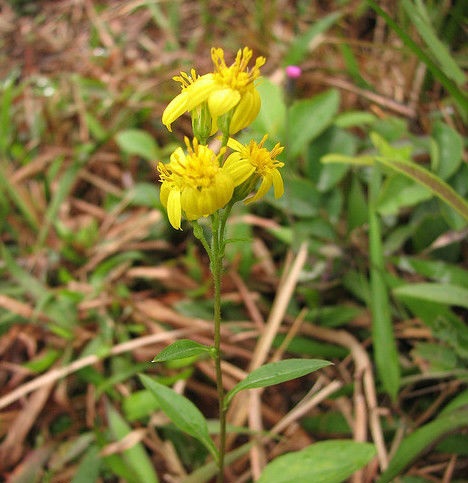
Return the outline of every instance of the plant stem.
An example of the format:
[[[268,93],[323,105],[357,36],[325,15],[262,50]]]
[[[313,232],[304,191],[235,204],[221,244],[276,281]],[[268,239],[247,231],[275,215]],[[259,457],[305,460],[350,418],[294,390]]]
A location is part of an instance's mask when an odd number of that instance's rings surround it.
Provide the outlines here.
[[[224,462],[226,435],[226,411],[224,407],[224,392],[221,362],[221,305],[221,280],[222,264],[224,253],[224,231],[225,223],[220,223],[219,214],[215,213],[212,218],[212,241],[210,262],[214,285],[214,333],[215,363],[216,379],[219,407],[219,457],[218,464],[219,470],[217,478],[218,483],[224,482]]]

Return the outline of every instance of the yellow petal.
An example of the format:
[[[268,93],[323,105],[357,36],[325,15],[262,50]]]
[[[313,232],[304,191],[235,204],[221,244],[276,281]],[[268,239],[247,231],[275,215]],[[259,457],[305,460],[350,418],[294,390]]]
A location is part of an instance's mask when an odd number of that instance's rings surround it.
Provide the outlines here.
[[[174,98],[168,105],[164,111],[162,117],[163,124],[171,131],[171,124],[183,114],[188,111],[192,110],[196,107],[205,102],[211,92],[217,87],[212,74],[207,74],[196,79],[193,83],[183,89],[181,93]]]
[[[211,114],[213,118],[217,118],[228,112],[230,110],[237,105],[240,100],[241,96],[239,92],[235,90],[228,88],[214,90],[209,96],[208,99],[208,106]]]
[[[248,179],[255,171],[255,167],[246,159],[241,157],[240,153],[236,152],[228,156],[223,166],[223,171],[227,173],[231,178],[233,180],[234,186],[238,186]]]
[[[268,173],[266,176],[262,178],[262,181],[259,188],[257,192],[254,196],[250,198],[245,201],[246,204],[251,203],[257,201],[266,195],[272,184],[272,178]]]
[[[187,111],[187,103],[189,99],[186,91],[184,91],[176,96],[168,105],[164,111],[162,117],[162,123],[166,126],[169,131],[172,131],[171,126],[172,123],[185,112]]]
[[[260,111],[261,103],[260,97],[256,89],[252,89],[244,93],[232,116],[230,127],[230,134],[234,134],[248,126],[254,121]]]
[[[215,191],[214,196],[216,200],[217,209],[223,208],[231,199],[233,194],[234,188],[234,184],[232,178],[224,172],[222,171],[217,174],[214,186]]]
[[[217,87],[217,85],[213,78],[213,74],[207,74],[200,77],[184,91],[188,96],[187,106],[187,110],[190,111],[201,104],[207,100],[209,96]]]
[[[181,198],[180,191],[172,189],[169,193],[167,203],[167,207],[168,217],[171,224],[175,229],[181,229]]]
[[[200,218],[202,215],[200,212],[198,205],[198,199],[199,191],[193,188],[187,187],[183,190],[181,197],[181,204],[184,211],[185,215],[188,220],[192,220]]]
[[[160,199],[162,204],[166,209],[167,207],[168,198],[171,190],[171,189],[168,183],[163,182],[160,189]]]
[[[275,198],[277,198],[281,197],[284,193],[284,186],[283,181],[281,175],[277,169],[273,169],[271,173],[274,190],[274,194]]]
[[[237,140],[233,138],[229,138],[228,141],[227,145],[232,149],[239,152],[243,150],[244,149],[244,145],[242,144]]]

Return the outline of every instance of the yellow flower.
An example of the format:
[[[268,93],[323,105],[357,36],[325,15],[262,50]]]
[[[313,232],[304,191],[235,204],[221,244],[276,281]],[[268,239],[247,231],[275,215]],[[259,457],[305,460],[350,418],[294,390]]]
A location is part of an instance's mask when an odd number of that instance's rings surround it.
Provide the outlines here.
[[[255,202],[265,195],[273,184],[274,194],[275,198],[281,197],[284,192],[284,187],[282,178],[279,169],[283,167],[284,163],[275,159],[284,149],[278,142],[271,151],[263,147],[268,135],[265,135],[259,144],[252,140],[248,145],[244,145],[232,138],[229,139],[228,146],[235,151],[231,155],[230,153],[223,166],[232,173],[236,173],[237,179],[242,179],[241,183],[248,180],[252,176],[254,176],[254,181],[261,179],[260,187],[254,195],[246,200],[246,203]]]
[[[253,82],[260,76],[260,68],[267,60],[263,57],[258,57],[250,71],[248,65],[253,54],[251,49],[246,47],[238,51],[234,64],[227,66],[225,62],[224,51],[220,48],[211,48],[211,55],[214,67],[214,72],[199,77],[193,68],[190,75],[183,72],[178,76],[173,78],[181,84],[182,91],[167,106],[162,117],[162,121],[170,131],[171,124],[186,111],[191,112],[206,101],[212,120],[211,134],[217,131],[217,119],[230,111],[232,115],[229,130],[230,134],[234,134],[250,124],[256,117],[260,109],[260,97]]]
[[[222,208],[231,200],[235,186],[241,182],[239,177],[225,166],[220,165],[219,159],[224,153],[224,149],[217,155],[207,146],[199,144],[195,137],[192,148],[189,141],[186,137],[187,154],[179,146],[170,157],[170,162],[166,164],[160,162],[157,167],[162,183],[160,193],[160,198],[163,205],[167,210],[170,223],[175,229],[180,229],[182,215],[189,220],[195,220],[215,213],[218,209]]]

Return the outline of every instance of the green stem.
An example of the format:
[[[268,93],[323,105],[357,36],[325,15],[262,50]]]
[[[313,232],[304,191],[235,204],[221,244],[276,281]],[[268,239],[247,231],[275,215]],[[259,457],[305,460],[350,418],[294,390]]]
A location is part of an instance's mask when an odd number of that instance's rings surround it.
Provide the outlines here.
[[[212,230],[213,234],[212,238],[211,255],[210,259],[211,263],[211,269],[214,285],[214,336],[215,358],[216,383],[217,387],[219,406],[219,459],[218,464],[219,470],[217,478],[218,483],[224,482],[224,462],[226,438],[226,411],[224,407],[224,399],[225,395],[224,391],[222,374],[221,359],[222,361],[221,352],[221,284],[222,264],[224,253],[224,229],[225,223],[220,222],[219,212],[212,215]]]

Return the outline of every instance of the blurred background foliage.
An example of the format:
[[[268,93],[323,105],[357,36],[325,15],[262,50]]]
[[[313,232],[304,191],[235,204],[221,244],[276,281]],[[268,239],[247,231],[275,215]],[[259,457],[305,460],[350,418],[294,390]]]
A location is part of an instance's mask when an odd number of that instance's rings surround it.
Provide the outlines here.
[[[226,359],[237,370],[246,370],[268,317],[277,310],[276,300],[285,292],[284,279],[298,252],[306,247],[306,255],[271,349],[283,357],[321,357],[335,362],[321,374],[264,392],[262,411],[265,432],[281,420],[316,382],[319,389],[338,380],[340,387],[294,422],[291,432],[265,443],[266,461],[291,450],[308,450],[301,457],[312,458],[312,442],[342,438],[374,443],[378,459],[356,474],[353,481],[391,481],[400,473],[404,482],[467,481],[468,328],[467,213],[468,170],[466,154],[467,92],[466,4],[461,1],[304,1],[131,0],[118,2],[83,0],[44,1],[14,0],[0,2],[0,470],[7,482],[190,481],[187,475],[201,470],[198,481],[209,481],[206,450],[195,440],[180,432],[159,414],[157,404],[135,375],[142,372],[189,395],[209,418],[217,417],[212,366],[202,357],[155,366],[150,363],[156,352],[177,338],[188,337],[210,344],[211,290],[207,261],[190,231],[173,231],[159,202],[156,163],[167,158],[190,128],[188,116],[180,120],[173,135],[161,124],[161,112],[179,89],[171,77],[194,66],[200,74],[211,70],[210,47],[221,46],[229,59],[245,44],[267,59],[259,87],[263,101],[260,115],[243,137],[284,144],[285,197],[235,209],[228,231],[231,238],[222,288]],[[247,481],[258,474],[247,457],[241,457],[229,470],[230,481]],[[300,65],[303,74],[296,80],[286,78],[284,70],[287,65]],[[255,428],[243,427],[231,445],[237,448]],[[373,376],[363,382],[363,360]],[[358,458],[353,448],[343,447],[343,455]],[[277,465],[264,474],[284,474]]]

